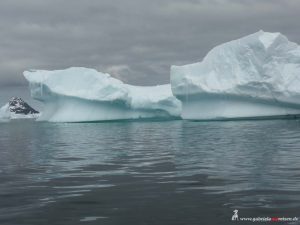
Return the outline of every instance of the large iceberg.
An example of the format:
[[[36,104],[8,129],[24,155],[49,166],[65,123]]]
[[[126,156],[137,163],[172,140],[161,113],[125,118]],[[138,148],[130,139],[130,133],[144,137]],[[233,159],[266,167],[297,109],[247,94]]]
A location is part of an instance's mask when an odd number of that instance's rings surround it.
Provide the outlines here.
[[[183,107],[181,116],[185,119],[207,120],[216,119],[228,119],[260,117],[274,117],[300,114],[300,47],[295,43],[290,42],[287,38],[279,33],[271,33],[260,31],[240,39],[229,42],[216,47],[209,52],[202,62],[188,65],[171,67],[171,81],[172,91],[175,96],[182,101]]]
[[[41,70],[24,71],[24,75],[30,84],[31,94],[33,98],[44,103],[44,109],[39,119],[41,121],[64,122],[71,122],[94,121],[128,119],[151,118],[162,118],[166,119],[179,117],[181,112],[181,103],[172,94],[170,85],[164,85],[149,87],[135,86],[123,83],[123,82],[112,77],[108,74],[99,72],[93,69],[73,67],[68,69],[51,71]]]

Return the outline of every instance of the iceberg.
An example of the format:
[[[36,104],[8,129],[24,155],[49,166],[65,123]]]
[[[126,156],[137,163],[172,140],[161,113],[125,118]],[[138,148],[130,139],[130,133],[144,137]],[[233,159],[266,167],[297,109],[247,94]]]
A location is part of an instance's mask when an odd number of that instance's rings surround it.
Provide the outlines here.
[[[290,116],[295,117],[300,114],[300,47],[295,43],[291,42],[283,35],[279,33],[271,33],[260,31],[243,38],[225,43],[212,49],[201,62],[182,66],[171,66],[171,86],[173,94],[182,101],[182,111],[181,115],[183,119],[202,120],[235,119],[243,118],[272,117],[280,117]]]
[[[81,67],[73,67],[68,69],[51,71],[41,70],[37,70],[25,71],[23,74],[30,84],[31,96],[35,99],[44,103],[44,109],[38,120],[42,121],[61,122],[79,122],[96,121],[115,120],[134,119],[157,118],[169,119],[179,117],[181,112],[181,102],[173,96],[170,85],[163,85],[147,87],[130,85],[123,82],[112,77],[108,74],[99,72],[95,70]]]

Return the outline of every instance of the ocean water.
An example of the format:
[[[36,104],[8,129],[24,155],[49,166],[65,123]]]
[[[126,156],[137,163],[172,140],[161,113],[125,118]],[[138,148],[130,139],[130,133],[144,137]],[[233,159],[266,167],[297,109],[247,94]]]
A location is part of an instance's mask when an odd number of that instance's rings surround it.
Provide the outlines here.
[[[230,221],[234,210],[239,209],[239,217],[300,217],[300,121],[294,120],[204,122],[179,121],[154,121],[91,123],[45,123],[18,121],[7,123],[0,123],[0,225],[34,225],[49,224],[53,225],[100,224],[148,225],[238,224]]]

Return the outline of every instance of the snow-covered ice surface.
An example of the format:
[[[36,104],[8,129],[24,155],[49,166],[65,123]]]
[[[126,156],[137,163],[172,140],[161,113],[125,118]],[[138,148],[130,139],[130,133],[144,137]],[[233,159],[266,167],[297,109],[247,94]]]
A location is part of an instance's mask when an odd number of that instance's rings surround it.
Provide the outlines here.
[[[126,84],[121,81],[114,78],[107,74],[99,72],[93,69],[78,67],[74,67],[69,69],[52,71],[40,70],[25,71],[24,76],[29,81],[32,97],[44,103],[44,109],[39,119],[43,121],[60,122],[73,122],[96,121],[128,119],[151,118],[168,118],[179,117],[181,112],[181,102],[175,98],[172,94],[170,85],[164,85],[149,87],[135,86]]]
[[[202,62],[188,65],[171,67],[171,81],[172,91],[175,96],[182,101],[182,118],[201,120],[242,118],[283,116],[300,114],[300,47],[295,43],[290,42],[286,37],[279,33],[269,33],[261,31],[240,39],[229,42],[216,47],[209,52]]]

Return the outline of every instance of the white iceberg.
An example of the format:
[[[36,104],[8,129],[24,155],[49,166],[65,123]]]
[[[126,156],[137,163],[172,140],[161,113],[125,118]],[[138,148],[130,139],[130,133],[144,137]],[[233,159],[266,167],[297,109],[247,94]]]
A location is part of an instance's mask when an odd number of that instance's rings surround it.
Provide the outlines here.
[[[296,44],[291,42],[284,36],[279,33],[269,33],[261,31],[245,37],[226,43],[216,47],[209,52],[202,62],[188,65],[171,67],[171,81],[172,91],[175,96],[182,101],[182,119],[188,119],[205,120],[262,117],[274,117],[300,114],[300,47]]]
[[[29,81],[32,97],[44,103],[44,109],[39,119],[40,121],[63,122],[73,122],[96,121],[127,119],[152,118],[168,118],[179,117],[181,112],[181,103],[172,94],[170,85],[164,85],[149,87],[136,86],[125,84],[121,81],[114,78],[107,74],[99,72],[93,69],[73,67],[68,69],[51,71],[41,70],[25,71],[24,76]]]

